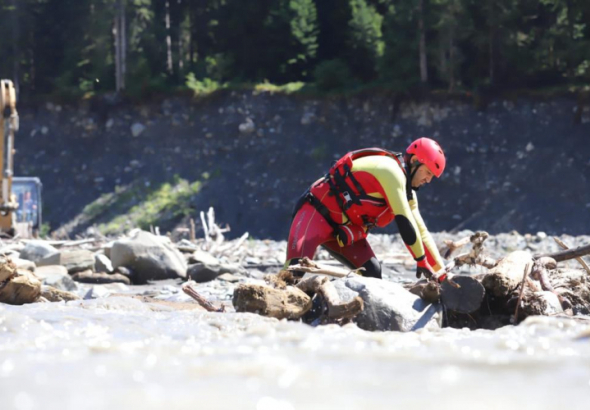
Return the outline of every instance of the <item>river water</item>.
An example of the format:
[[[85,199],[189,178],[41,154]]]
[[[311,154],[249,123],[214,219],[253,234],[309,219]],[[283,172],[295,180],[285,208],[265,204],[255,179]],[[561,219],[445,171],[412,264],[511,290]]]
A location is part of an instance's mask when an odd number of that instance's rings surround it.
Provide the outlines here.
[[[489,409],[588,409],[590,396],[590,338],[590,322],[561,318],[540,317],[530,318],[517,327],[509,326],[495,331],[446,329],[417,331],[413,333],[369,332],[358,329],[355,325],[311,327],[297,322],[279,321],[251,314],[207,313],[200,310],[179,311],[125,297],[112,297],[92,300],[19,306],[0,305],[0,409],[245,409],[268,410],[315,409],[449,409],[466,408]]]

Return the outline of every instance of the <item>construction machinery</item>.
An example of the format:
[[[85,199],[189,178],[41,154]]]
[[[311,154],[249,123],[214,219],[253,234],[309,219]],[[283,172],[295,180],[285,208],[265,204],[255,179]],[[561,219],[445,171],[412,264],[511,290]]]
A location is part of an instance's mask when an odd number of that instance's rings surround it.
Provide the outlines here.
[[[11,80],[0,80],[0,234],[13,236],[17,234],[22,237],[30,237],[37,233],[41,225],[41,184],[39,179],[35,177],[13,177],[14,169],[13,159],[14,155],[14,139],[19,127],[19,119],[16,107],[16,90]]]

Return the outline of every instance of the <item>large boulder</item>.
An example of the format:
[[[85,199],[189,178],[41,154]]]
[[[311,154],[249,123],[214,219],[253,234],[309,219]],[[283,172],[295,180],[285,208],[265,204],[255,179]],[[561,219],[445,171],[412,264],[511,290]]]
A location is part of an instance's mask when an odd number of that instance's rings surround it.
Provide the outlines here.
[[[89,269],[94,270],[94,266],[95,262],[93,252],[86,250],[72,250],[70,251],[62,251],[48,256],[37,262],[37,266],[62,265],[67,269],[69,274],[72,274]]]
[[[53,254],[59,253],[57,249],[46,242],[41,240],[32,240],[27,242],[25,246],[21,251],[19,257],[36,263],[45,258]]]
[[[185,259],[181,253],[175,248],[167,237],[157,236],[145,231],[137,231],[131,238],[127,238],[116,241],[113,245],[110,254],[113,267],[125,266],[133,270],[137,283],[145,283],[149,280],[160,280],[180,277],[181,278],[186,278],[187,272],[187,265]]]
[[[300,319],[312,306],[311,298],[297,287],[288,286],[283,289],[277,289],[265,284],[251,284],[242,284],[235,288],[233,296],[233,304],[237,312],[249,312],[279,319]]]
[[[41,280],[42,284],[64,291],[78,291],[78,286],[69,275],[67,270],[64,266],[58,265],[48,265],[46,266],[38,267],[35,271],[35,275]]]
[[[400,331],[404,332],[417,330],[423,328],[440,328],[442,321],[442,309],[440,304],[430,304],[403,288],[400,284],[373,278],[360,277],[355,277],[339,279],[334,283],[342,301],[346,301],[357,295],[363,299],[364,309],[354,320],[360,328],[372,331]]]
[[[33,273],[27,270],[17,270],[14,277],[7,282],[0,290],[0,302],[15,305],[20,305],[35,302],[41,294],[41,282],[35,277]]]

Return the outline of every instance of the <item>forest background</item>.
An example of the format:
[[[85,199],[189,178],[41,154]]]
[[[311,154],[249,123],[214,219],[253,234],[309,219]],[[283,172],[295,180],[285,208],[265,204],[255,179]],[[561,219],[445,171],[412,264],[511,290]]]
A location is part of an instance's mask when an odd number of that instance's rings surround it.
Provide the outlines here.
[[[142,98],[157,93],[190,88],[199,93],[226,87],[259,83],[290,84],[290,88],[323,92],[378,87],[401,93],[427,89],[475,92],[501,91],[519,88],[578,86],[586,84],[590,79],[590,1],[579,0],[212,0],[0,0],[0,73],[16,82],[21,99],[50,95],[71,98],[87,97],[116,90],[125,92],[126,96]]]

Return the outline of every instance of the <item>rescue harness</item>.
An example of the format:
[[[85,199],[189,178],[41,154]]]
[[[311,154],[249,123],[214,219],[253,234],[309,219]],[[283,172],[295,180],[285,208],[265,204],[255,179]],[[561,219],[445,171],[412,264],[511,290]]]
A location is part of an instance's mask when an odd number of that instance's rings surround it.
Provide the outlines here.
[[[370,219],[366,214],[360,214],[361,227],[354,228],[351,224],[356,225],[349,215],[350,210],[355,206],[363,207],[363,201],[377,207],[387,208],[387,201],[383,198],[368,195],[363,187],[354,176],[351,170],[353,161],[366,156],[386,156],[392,158],[405,170],[406,176],[413,176],[416,171],[410,172],[409,161],[404,161],[403,154],[379,148],[368,148],[350,152],[337,161],[319,183],[326,182],[329,186],[329,195],[335,197],[337,203],[346,218],[347,223],[337,223],[331,216],[330,211],[311,191],[313,186],[306,191],[298,201],[293,213],[293,217],[305,202],[310,203],[334,230],[333,234],[341,246],[350,245],[360,239],[364,239],[369,229],[375,227],[375,221]],[[411,177],[406,177],[406,189],[408,200],[412,199]]]

